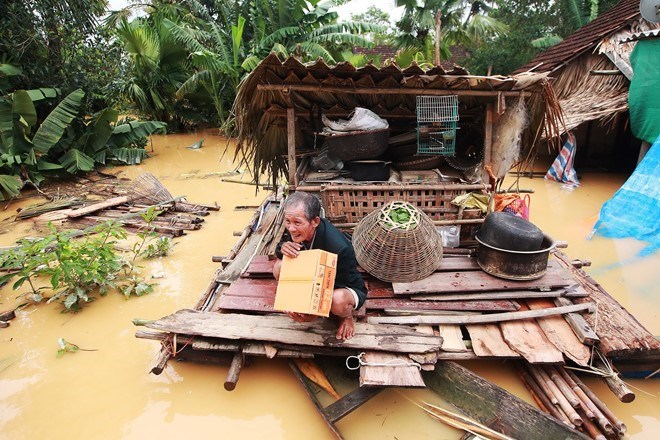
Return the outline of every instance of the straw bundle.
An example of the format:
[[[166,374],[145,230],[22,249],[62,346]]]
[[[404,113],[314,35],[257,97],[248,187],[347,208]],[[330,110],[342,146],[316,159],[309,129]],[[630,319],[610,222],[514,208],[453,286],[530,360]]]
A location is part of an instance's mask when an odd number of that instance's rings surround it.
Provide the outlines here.
[[[442,246],[441,239],[431,219],[423,212],[411,204],[397,201],[389,204],[378,210],[374,210],[360,221],[356,227],[353,236],[353,243],[358,263],[369,273],[379,279],[389,282],[411,282],[425,278],[434,272],[442,258]],[[400,212],[401,208],[409,213],[408,220],[404,222],[393,221],[393,212]]]

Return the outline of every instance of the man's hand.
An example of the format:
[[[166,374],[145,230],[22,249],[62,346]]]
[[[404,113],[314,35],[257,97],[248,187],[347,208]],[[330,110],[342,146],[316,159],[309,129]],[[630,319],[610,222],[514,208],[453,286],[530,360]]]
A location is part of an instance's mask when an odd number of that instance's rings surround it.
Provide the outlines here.
[[[292,312],[287,312],[287,315],[292,319],[297,322],[309,322],[313,321],[318,318],[318,316],[309,314],[305,314]]]
[[[300,251],[303,247],[301,243],[298,243],[289,241],[282,244],[281,249],[282,254],[291,258],[296,258],[299,254]]]

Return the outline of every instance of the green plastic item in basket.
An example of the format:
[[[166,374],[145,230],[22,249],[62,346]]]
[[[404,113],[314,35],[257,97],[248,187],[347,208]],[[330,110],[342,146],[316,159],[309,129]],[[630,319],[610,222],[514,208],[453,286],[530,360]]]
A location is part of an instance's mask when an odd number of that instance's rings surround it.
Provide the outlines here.
[[[431,275],[440,264],[442,257],[442,245],[441,238],[432,221],[426,214],[410,203],[399,201],[395,201],[373,211],[361,220],[356,227],[353,234],[353,244],[357,260],[361,267],[374,277],[389,282],[410,282],[419,280]]]

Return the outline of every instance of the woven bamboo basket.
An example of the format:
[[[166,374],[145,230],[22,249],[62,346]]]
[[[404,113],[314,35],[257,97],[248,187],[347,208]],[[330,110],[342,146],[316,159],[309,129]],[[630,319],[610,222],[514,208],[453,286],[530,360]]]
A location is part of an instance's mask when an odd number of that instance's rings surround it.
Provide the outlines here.
[[[425,278],[432,274],[439,265],[442,258],[442,246],[441,239],[431,219],[419,209],[407,202],[396,201],[390,203],[379,209],[373,211],[361,220],[356,227],[353,234],[353,244],[358,263],[370,274],[381,280],[389,282],[411,282]],[[410,215],[410,220],[404,224],[392,221],[390,212],[404,208]]]

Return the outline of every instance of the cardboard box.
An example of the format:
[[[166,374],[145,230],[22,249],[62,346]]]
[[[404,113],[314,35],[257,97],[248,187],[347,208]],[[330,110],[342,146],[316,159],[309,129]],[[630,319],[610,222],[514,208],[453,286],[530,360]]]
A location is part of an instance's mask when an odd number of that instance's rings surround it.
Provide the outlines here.
[[[296,259],[284,256],[275,298],[274,310],[310,314],[327,317],[329,316],[336,273],[337,255],[323,250],[313,249],[314,250],[301,251]]]

